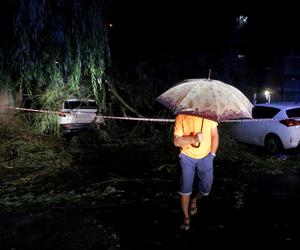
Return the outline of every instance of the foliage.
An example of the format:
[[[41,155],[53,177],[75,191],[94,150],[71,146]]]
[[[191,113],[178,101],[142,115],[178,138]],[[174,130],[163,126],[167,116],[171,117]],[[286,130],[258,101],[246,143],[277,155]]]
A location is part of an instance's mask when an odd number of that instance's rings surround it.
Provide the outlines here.
[[[0,126],[0,160],[1,164],[0,171],[2,183],[0,187],[0,197],[1,211],[31,211],[53,207],[87,206],[91,208],[95,208],[109,205],[114,206],[127,205],[137,200],[148,205],[148,200],[153,205],[168,207],[177,200],[176,189],[179,174],[178,149],[172,143],[170,132],[166,127],[158,127],[160,133],[156,130],[141,131],[131,136],[127,133],[109,134],[101,129],[82,133],[72,138],[69,142],[69,149],[72,149],[72,157],[68,152],[64,141],[23,131],[12,126]],[[250,189],[249,185],[259,179],[276,174],[290,174],[298,170],[297,159],[290,159],[283,161],[265,154],[262,150],[253,149],[235,142],[230,133],[230,124],[221,123],[219,128],[220,134],[220,147],[215,160],[216,182],[213,195],[224,195],[224,189],[230,195]],[[98,173],[97,177],[92,173]]]
[[[0,89],[2,89],[6,91],[6,94],[8,98],[9,102],[10,105],[14,103],[14,94],[17,90],[17,89],[14,82],[12,80],[9,75],[3,74],[0,69]]]
[[[59,127],[58,116],[57,112],[63,108],[63,104],[64,100],[71,98],[80,98],[87,99],[92,98],[92,91],[87,87],[83,87],[79,88],[79,91],[70,91],[65,85],[64,87],[58,86],[49,86],[43,94],[37,95],[31,97],[26,101],[30,103],[30,107],[43,110],[50,111],[55,111],[51,113],[30,113],[26,112],[18,114],[18,120],[23,123],[24,126],[29,127],[33,130],[38,133],[45,133],[55,135],[57,136],[60,135]]]
[[[4,83],[9,92],[13,93],[21,89],[24,93],[28,94],[30,99],[35,101],[40,108],[47,108],[57,110],[57,105],[61,105],[62,99],[73,93],[82,98],[88,95],[100,103],[102,83],[106,66],[110,63],[105,12],[109,0],[96,1],[70,0],[65,1],[13,0],[2,3],[3,19],[9,24],[14,24],[7,26],[8,32],[1,34],[10,42],[6,44],[0,43],[0,67],[0,84]],[[55,117],[47,115],[39,115],[32,119],[34,127],[40,127],[41,132],[52,130],[56,132],[54,128],[57,123]]]
[[[157,49],[152,49],[146,57],[141,53],[138,58],[131,57],[121,58],[116,58],[110,73],[112,77],[111,81],[118,89],[121,95],[127,97],[127,101],[137,110],[144,115],[163,117],[170,117],[174,115],[162,105],[155,100],[163,92],[176,83],[185,79],[196,78],[206,78],[210,68],[212,73],[211,78],[220,80],[230,84],[241,86],[243,77],[248,73],[241,70],[245,66],[239,64],[230,57],[223,53],[218,52],[218,59],[211,60],[207,53],[200,52],[191,54],[190,52],[172,54],[168,49],[163,50]]]
[[[46,173],[43,172],[38,172],[47,169],[51,172],[59,171],[71,165],[72,157],[65,151],[63,141],[57,138],[53,138],[36,134],[29,130],[25,130],[19,123],[9,124],[3,123],[0,128],[0,141],[1,145],[0,150],[0,173],[2,182],[8,181],[6,178],[16,174],[20,176],[20,182],[24,181],[31,178],[35,179]],[[28,178],[26,175],[36,171],[36,174]]]

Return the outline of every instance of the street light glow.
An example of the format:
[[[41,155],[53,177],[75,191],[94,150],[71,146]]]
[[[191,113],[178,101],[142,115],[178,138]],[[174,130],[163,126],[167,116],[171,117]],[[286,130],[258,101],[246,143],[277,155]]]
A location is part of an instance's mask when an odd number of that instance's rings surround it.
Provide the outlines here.
[[[266,92],[264,92],[267,103],[270,103],[271,99],[271,95],[270,91],[266,90],[264,91]]]
[[[265,93],[266,99],[270,94],[270,93],[267,89],[264,93]]]

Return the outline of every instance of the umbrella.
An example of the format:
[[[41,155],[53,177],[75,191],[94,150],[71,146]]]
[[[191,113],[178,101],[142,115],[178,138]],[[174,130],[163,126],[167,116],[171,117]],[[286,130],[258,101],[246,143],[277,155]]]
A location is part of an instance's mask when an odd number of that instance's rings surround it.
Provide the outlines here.
[[[217,80],[208,79],[202,78],[204,79],[191,79],[183,80],[160,95],[156,100],[164,105],[168,108],[175,114],[187,114],[197,116],[219,122],[226,120],[244,118],[252,118],[252,110],[253,106],[246,96],[239,90],[233,86]]]

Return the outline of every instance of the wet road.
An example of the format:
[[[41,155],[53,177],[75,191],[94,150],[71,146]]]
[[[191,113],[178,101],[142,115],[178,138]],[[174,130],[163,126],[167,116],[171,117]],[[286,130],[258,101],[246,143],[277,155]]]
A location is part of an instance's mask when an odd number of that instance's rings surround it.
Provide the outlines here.
[[[192,227],[190,232],[182,232],[179,228],[181,221],[179,198],[176,194],[177,178],[175,174],[177,157],[172,158],[173,152],[159,150],[161,146],[148,148],[138,145],[129,149],[107,147],[79,152],[76,171],[59,178],[66,184],[62,189],[80,194],[89,190],[96,195],[91,199],[81,200],[79,204],[65,205],[61,204],[55,207],[11,214],[2,214],[0,218],[0,250],[23,249],[55,250],[116,249],[132,250],[199,249],[206,247],[228,249],[259,249],[264,248],[299,249],[300,174],[296,172],[287,175],[283,174],[264,175],[259,178],[250,180],[251,184],[245,186],[239,178],[238,168],[219,161],[215,170],[215,180],[211,194],[199,202],[199,213],[192,219]],[[109,180],[105,196],[97,196],[97,191],[102,192],[103,184]]]
[[[258,248],[268,248],[279,247],[283,249],[298,249],[300,245],[299,239],[300,177],[298,173],[291,175],[267,175],[257,180],[251,190],[242,189],[228,190],[220,188],[223,176],[217,172],[213,191],[210,196],[205,198],[199,202],[199,213],[192,221],[192,227],[190,232],[182,232],[179,228],[181,219],[178,200],[171,194],[175,189],[166,181],[165,185],[158,185],[146,183],[132,188],[127,192],[132,192],[134,203],[130,205],[111,210],[114,225],[118,229],[121,245],[126,249],[199,249],[203,246],[233,249]],[[130,172],[138,176],[147,178],[147,172],[153,163],[145,156],[132,161],[129,156],[128,160],[122,159],[123,166],[130,168]],[[111,159],[109,155],[101,155],[102,161],[107,157]],[[166,196],[163,200],[161,196]]]

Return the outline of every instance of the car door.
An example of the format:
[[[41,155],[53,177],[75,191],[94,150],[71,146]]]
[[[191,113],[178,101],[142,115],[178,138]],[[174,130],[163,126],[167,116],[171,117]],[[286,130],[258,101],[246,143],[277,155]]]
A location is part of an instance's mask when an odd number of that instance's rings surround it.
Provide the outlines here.
[[[264,146],[264,138],[268,131],[271,122],[273,122],[272,119],[279,111],[279,109],[271,107],[259,106],[255,106],[252,113],[253,119],[246,119],[239,122],[233,125],[233,132],[234,136],[237,141],[249,144]]]
[[[255,119],[251,120],[245,120],[239,123],[239,125],[235,128],[237,129],[239,134],[237,140],[244,143],[258,145],[260,144],[260,140],[259,139],[262,133],[264,127],[264,123],[258,120],[258,119]]]

